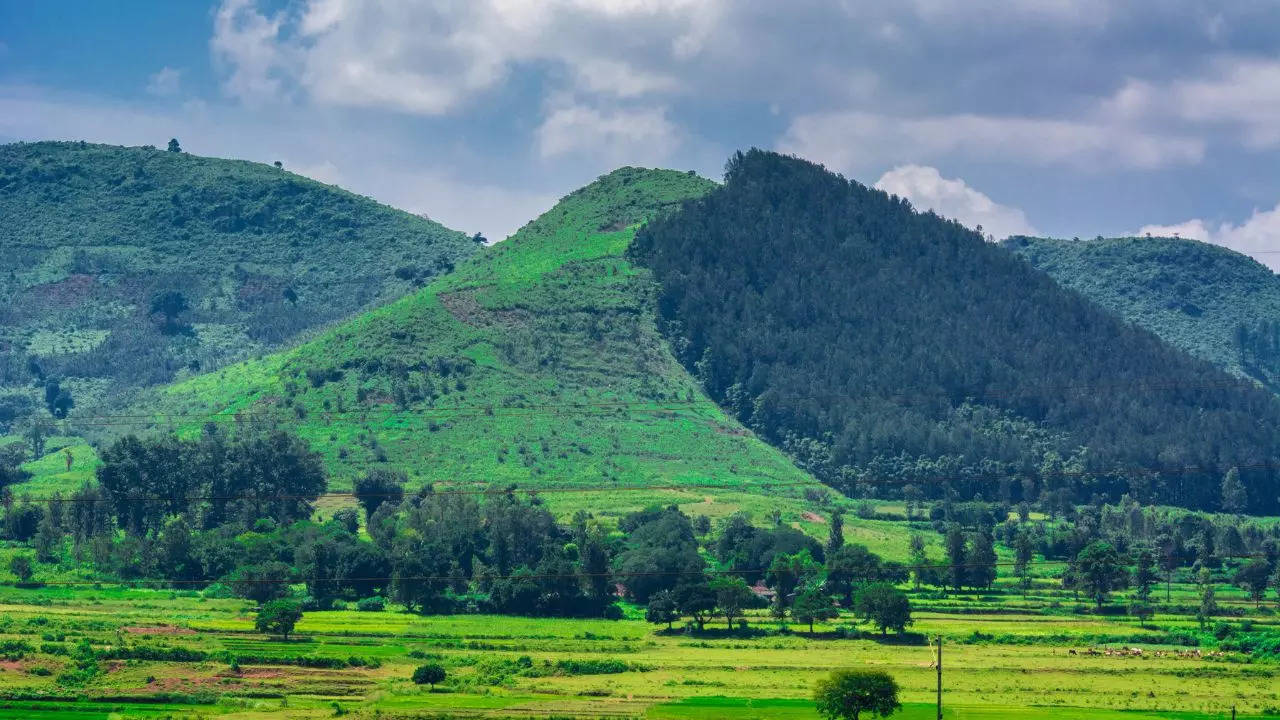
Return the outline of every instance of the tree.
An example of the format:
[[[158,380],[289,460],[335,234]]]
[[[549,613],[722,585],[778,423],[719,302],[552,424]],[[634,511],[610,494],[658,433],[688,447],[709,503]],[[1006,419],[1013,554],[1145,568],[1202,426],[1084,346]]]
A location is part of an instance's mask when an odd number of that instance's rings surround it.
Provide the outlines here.
[[[30,445],[33,459],[37,460],[43,457],[47,438],[53,433],[53,426],[47,419],[40,417],[33,417],[27,427],[25,437]]]
[[[1114,547],[1107,542],[1097,541],[1081,550],[1076,559],[1075,577],[1078,585],[1090,597],[1095,601],[1097,609],[1101,610],[1111,592],[1124,586],[1127,580],[1127,574]]]
[[[1276,567],[1271,577],[1270,582],[1273,589],[1277,597],[1277,604],[1280,605],[1280,562],[1277,562]]]
[[[417,685],[427,684],[434,688],[434,685],[444,681],[447,675],[446,671],[441,665],[434,663],[429,663],[417,667],[414,671],[412,677],[412,681]]]
[[[846,605],[852,604],[852,596],[856,587],[873,582],[885,581],[885,564],[879,556],[869,551],[866,546],[858,544],[845,544],[827,559],[827,589],[832,593],[842,597]]]
[[[680,613],[692,617],[699,631],[703,630],[709,617],[716,607],[716,594],[704,578],[694,581],[686,581],[676,587],[673,592]]]
[[[928,559],[923,536],[917,533],[911,533],[909,542],[910,562],[913,568],[912,574],[914,589],[920,591],[923,579],[927,575],[936,575],[927,571]]]
[[[225,581],[236,595],[264,605],[283,597],[289,592],[288,579],[291,567],[281,562],[272,560],[257,564],[237,566],[228,576]]]
[[[1171,585],[1174,573],[1181,563],[1181,556],[1183,551],[1180,536],[1164,534],[1157,538],[1156,543],[1159,554],[1159,564],[1161,571],[1165,573],[1166,597],[1166,603],[1171,601]]]
[[[989,589],[995,581],[997,576],[997,557],[994,547],[994,541],[990,533],[986,530],[975,533],[972,545],[972,551],[968,557],[967,575],[971,587]]]
[[[716,600],[716,606],[725,618],[728,629],[733,629],[735,619],[742,617],[743,611],[752,605],[757,598],[745,581],[741,577],[722,576],[715,577],[710,583],[710,587],[715,594]]]
[[[798,594],[792,608],[792,614],[794,619],[799,622],[808,624],[810,633],[814,631],[813,625],[815,621],[824,621],[838,617],[838,612],[832,603],[831,597],[824,592],[820,584],[812,583]]]
[[[680,615],[674,593],[669,590],[662,590],[652,595],[646,608],[645,621],[655,624],[666,623],[669,631],[672,627],[672,623],[679,619]]]
[[[865,620],[873,623],[884,635],[890,628],[899,633],[904,632],[906,627],[912,623],[910,602],[905,593],[886,583],[875,583],[862,588],[855,598],[854,611]]]
[[[1200,588],[1200,599],[1197,616],[1202,630],[1210,619],[1218,613],[1215,590],[1210,569],[1206,567],[1201,567],[1197,575],[1197,582]]]
[[[1270,580],[1270,567],[1264,558],[1255,558],[1239,568],[1233,578],[1233,583],[1245,589],[1259,608]]]
[[[268,602],[260,608],[255,619],[255,627],[257,631],[266,634],[281,635],[286,642],[303,614],[299,603],[295,601],[286,599],[278,599]]]
[[[55,379],[49,379],[46,383],[44,391],[44,397],[47,410],[56,419],[64,419],[75,404],[71,393],[60,386],[60,382]]]
[[[879,717],[887,717],[901,708],[898,698],[899,686],[888,673],[876,670],[840,669],[834,671],[826,678],[820,680],[815,684],[814,699],[818,713],[828,720],[858,720],[861,713],[866,712]]]
[[[404,487],[407,482],[407,476],[402,471],[374,468],[354,482],[354,494],[359,504],[364,508],[367,520],[384,503],[398,505],[404,498]]]
[[[1015,558],[1014,573],[1018,577],[1020,586],[1025,594],[1030,586],[1030,577],[1029,570],[1034,551],[1030,534],[1024,526],[1019,526],[1014,544]]]
[[[152,315],[160,315],[163,321],[161,329],[164,334],[175,334],[183,328],[177,322],[180,315],[189,309],[188,301],[181,292],[174,290],[167,290],[154,295],[151,302],[150,311]]]
[[[825,549],[827,558],[829,558],[844,545],[845,541],[843,533],[843,512],[838,509],[832,513],[830,524],[829,533]]]
[[[171,138],[167,146],[167,151],[169,152],[178,153],[182,152],[179,142],[176,138]]]
[[[1153,553],[1150,548],[1144,546],[1138,549],[1136,555],[1132,583],[1135,589],[1133,599],[1130,605],[1130,613],[1139,619],[1141,625],[1155,613],[1150,600],[1155,579],[1154,566],[1155,561]]]
[[[20,583],[26,583],[30,581],[34,573],[34,566],[30,557],[26,555],[14,555],[11,559],[9,565],[10,572],[17,578]]]
[[[1228,513],[1241,514],[1248,509],[1248,497],[1246,488],[1242,482],[1238,468],[1233,467],[1224,476],[1221,486],[1221,502],[1223,510]]]
[[[790,597],[799,586],[819,572],[819,567],[807,548],[793,554],[775,554],[765,577],[766,584],[774,588],[778,603],[784,608],[788,606]]]
[[[967,578],[966,567],[967,560],[966,541],[962,528],[957,524],[952,524],[947,529],[945,537],[945,546],[950,573],[950,583],[953,589],[960,590]]]

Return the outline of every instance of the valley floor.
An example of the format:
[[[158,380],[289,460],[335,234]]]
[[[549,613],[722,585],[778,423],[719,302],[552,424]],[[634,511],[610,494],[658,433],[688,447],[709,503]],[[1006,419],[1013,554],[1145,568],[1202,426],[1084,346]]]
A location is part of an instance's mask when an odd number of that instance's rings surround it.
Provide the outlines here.
[[[847,616],[817,627],[813,635],[793,623],[785,634],[763,614],[750,618],[754,635],[726,636],[721,622],[696,635],[657,631],[633,609],[620,621],[545,619],[471,615],[421,616],[397,612],[308,612],[288,643],[254,633],[250,606],[243,600],[205,598],[196,593],[137,589],[50,586],[0,589],[0,593],[0,718],[179,718],[370,717],[618,717],[675,720],[686,718],[817,718],[809,697],[814,680],[835,667],[865,667],[887,669],[903,687],[901,718],[932,718],[935,669],[926,637],[943,636],[946,717],[964,720],[1019,718],[1117,720],[1228,718],[1233,704],[1246,719],[1280,708],[1280,665],[1237,657],[1197,657],[1188,648],[1160,645],[1196,623],[1184,617],[1157,616],[1146,630],[1130,619],[1072,614],[1069,599],[1046,587],[1027,599],[1015,594],[916,596],[916,623],[908,635],[840,637],[855,625]],[[100,655],[98,673],[80,686],[57,680],[77,662],[75,648],[86,639]],[[429,660],[444,665],[450,677],[435,690],[410,683],[413,667]],[[1089,648],[1141,647],[1143,657],[1086,654]],[[1280,622],[1265,609],[1252,620],[1260,629]],[[1223,602],[1240,603],[1224,586]],[[1173,603],[1192,591],[1182,586]]]

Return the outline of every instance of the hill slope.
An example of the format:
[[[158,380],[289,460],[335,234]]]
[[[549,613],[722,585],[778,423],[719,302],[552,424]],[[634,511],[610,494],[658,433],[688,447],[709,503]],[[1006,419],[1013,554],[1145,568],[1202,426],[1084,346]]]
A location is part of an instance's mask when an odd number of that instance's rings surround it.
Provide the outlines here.
[[[1216,507],[1220,478],[1230,466],[1241,465],[1257,511],[1275,509],[1277,484],[1273,471],[1255,466],[1277,459],[1280,404],[1274,397],[1166,345],[1153,335],[1123,322],[956,223],[916,212],[905,201],[845,180],[802,160],[754,151],[732,159],[724,187],[643,229],[631,248],[662,286],[659,304],[664,329],[683,364],[746,425],[788,451],[821,478],[838,486],[879,485],[896,492],[909,483],[925,494],[1038,499],[1061,504],[1130,491],[1145,499],[1202,507]],[[1207,469],[1199,473],[1178,472],[1188,465]]]
[[[672,357],[655,327],[650,276],[622,257],[640,222],[714,187],[709,181],[684,173],[623,168],[570,195],[508,240],[492,247],[415,294],[351,320],[294,349],[168,386],[145,406],[188,415],[178,427],[198,428],[201,414],[220,411],[229,422],[234,412],[294,427],[327,459],[339,489],[354,476],[378,465],[405,469],[415,482],[503,484],[590,491],[547,495],[554,508],[614,511],[659,500],[694,503],[697,512],[715,515],[754,504],[760,516],[775,505],[757,493],[763,484],[783,483],[777,494],[800,497],[803,484],[816,485],[790,461],[724,416]],[[637,486],[724,483],[729,487],[673,492]]]
[[[1166,341],[1239,376],[1256,379],[1273,390],[1280,390],[1280,277],[1254,259],[1219,246],[1186,239],[1135,237],[1080,241],[1019,237],[1007,239],[1003,244],[1058,281],[1130,321],[1149,329]]]
[[[476,244],[464,235],[424,219],[268,165],[192,156],[185,153],[76,143],[26,143],[0,146],[0,248],[5,254],[0,279],[0,423],[44,406],[43,384],[55,379],[75,402],[71,415],[119,405],[121,393],[282,346],[303,332],[401,294],[476,252]]]

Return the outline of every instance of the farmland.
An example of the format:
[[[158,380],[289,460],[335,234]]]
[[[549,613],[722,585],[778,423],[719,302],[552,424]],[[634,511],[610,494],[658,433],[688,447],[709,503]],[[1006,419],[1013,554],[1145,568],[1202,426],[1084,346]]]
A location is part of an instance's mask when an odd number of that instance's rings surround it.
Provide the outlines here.
[[[4,660],[0,681],[2,718],[187,717],[265,718],[285,717],[470,717],[816,718],[808,697],[813,681],[832,667],[867,666],[889,670],[903,687],[904,718],[932,717],[933,655],[923,637],[943,636],[947,718],[1215,718],[1235,704],[1246,718],[1280,706],[1279,664],[1249,661],[1237,654],[1200,658],[1185,643],[1199,635],[1190,618],[1160,614],[1143,629],[1133,619],[1072,614],[1070,600],[1045,583],[1027,597],[999,588],[983,595],[920,596],[912,633],[881,638],[845,617],[818,625],[813,636],[797,624],[784,631],[763,613],[749,618],[751,630],[730,635],[715,622],[702,633],[664,632],[644,622],[633,607],[622,620],[554,620],[476,615],[421,616],[394,611],[364,612],[349,609],[307,613],[288,643],[254,632],[251,603],[186,591],[55,585],[0,590]],[[447,669],[448,679],[434,691],[407,680],[416,664],[436,661]],[[69,685],[64,679],[87,641],[98,667],[89,682]],[[1142,647],[1143,657],[1084,654],[1091,648]],[[1251,618],[1255,628],[1276,626],[1274,616],[1269,612]],[[1240,592],[1224,585],[1218,592],[1224,602],[1241,601]]]

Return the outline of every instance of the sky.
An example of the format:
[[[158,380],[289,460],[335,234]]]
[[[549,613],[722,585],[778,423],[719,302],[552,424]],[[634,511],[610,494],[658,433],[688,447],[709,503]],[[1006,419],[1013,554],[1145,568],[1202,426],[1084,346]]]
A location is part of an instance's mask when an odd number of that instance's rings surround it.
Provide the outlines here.
[[[271,162],[493,240],[505,237],[570,191],[621,165],[691,169],[717,180],[731,152],[755,146],[795,154],[1001,238],[1012,233],[1078,237],[1173,233],[1234,247],[1280,270],[1280,229],[1280,4],[1270,0],[1020,0],[445,0],[242,0],[129,2],[0,0],[0,142],[51,139],[162,146],[174,136],[189,153]]]

